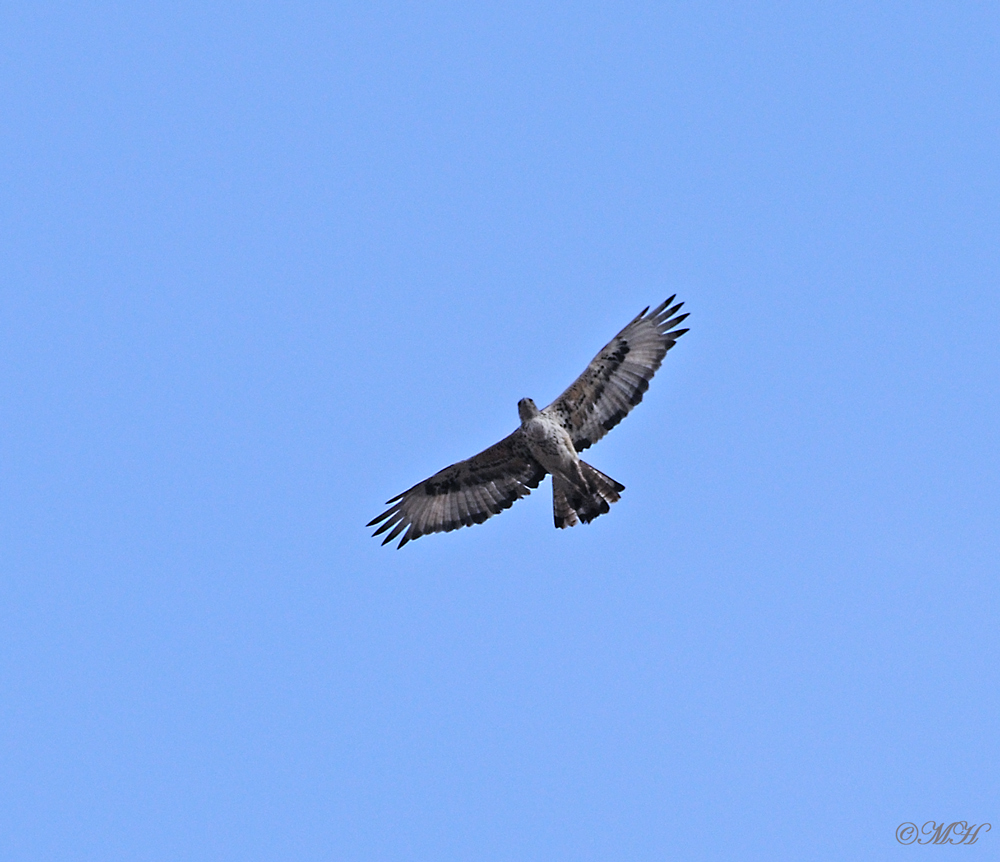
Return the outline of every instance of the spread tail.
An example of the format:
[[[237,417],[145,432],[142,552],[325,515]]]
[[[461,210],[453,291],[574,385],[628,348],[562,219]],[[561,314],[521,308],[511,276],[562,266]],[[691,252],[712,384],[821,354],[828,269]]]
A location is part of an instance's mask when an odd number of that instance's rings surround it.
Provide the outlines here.
[[[620,500],[620,493],[625,487],[585,462],[579,461],[581,473],[589,488],[582,489],[561,476],[553,474],[553,506],[555,527],[562,528],[573,526],[580,522],[588,523],[600,515],[609,512],[610,505]]]

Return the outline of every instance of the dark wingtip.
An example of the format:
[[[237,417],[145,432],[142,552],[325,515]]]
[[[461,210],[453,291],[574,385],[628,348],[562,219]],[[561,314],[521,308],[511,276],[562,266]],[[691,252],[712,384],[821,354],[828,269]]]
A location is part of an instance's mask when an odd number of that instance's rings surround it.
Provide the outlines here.
[[[662,316],[665,310],[675,298],[676,294],[663,302],[655,308],[650,316],[652,318],[657,318]]]

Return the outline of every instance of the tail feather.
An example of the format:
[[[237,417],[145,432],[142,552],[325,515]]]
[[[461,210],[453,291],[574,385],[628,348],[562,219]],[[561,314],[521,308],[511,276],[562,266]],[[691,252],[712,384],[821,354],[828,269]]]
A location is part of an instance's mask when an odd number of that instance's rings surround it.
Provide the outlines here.
[[[589,486],[584,490],[560,475],[553,475],[553,506],[555,527],[562,528],[573,526],[581,522],[588,523],[600,515],[609,512],[610,505],[620,500],[620,493],[625,487],[585,462],[580,461],[581,474]]]

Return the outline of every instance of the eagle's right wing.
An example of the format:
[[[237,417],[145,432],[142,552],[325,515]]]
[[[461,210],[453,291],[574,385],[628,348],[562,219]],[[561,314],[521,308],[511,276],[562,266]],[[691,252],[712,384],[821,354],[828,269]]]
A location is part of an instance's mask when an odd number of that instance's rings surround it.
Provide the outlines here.
[[[373,536],[393,528],[383,542],[387,543],[406,530],[399,543],[399,549],[409,541],[429,533],[454,530],[460,527],[480,523],[509,507],[518,499],[537,487],[546,474],[545,469],[532,456],[519,428],[500,442],[469,459],[453,464],[387,502],[390,508],[367,524],[373,526],[384,521]]]
[[[684,303],[672,305],[673,295],[650,313],[648,308],[634,319],[605,346],[573,384],[543,411],[557,418],[570,435],[575,448],[579,453],[599,440],[638,404],[667,352],[687,329],[677,328],[689,315],[676,313]]]

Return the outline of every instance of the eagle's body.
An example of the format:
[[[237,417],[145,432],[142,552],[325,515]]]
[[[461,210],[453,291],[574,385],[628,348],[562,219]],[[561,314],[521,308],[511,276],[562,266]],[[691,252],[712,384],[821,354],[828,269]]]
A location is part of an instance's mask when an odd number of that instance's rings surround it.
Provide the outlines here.
[[[375,535],[392,528],[383,545],[405,531],[398,547],[426,533],[450,530],[484,521],[527,494],[550,472],[553,476],[553,504],[555,525],[560,528],[590,521],[609,510],[611,504],[619,500],[623,486],[580,459],[578,453],[600,439],[639,402],[666,353],[686,330],[676,328],[688,315],[674,315],[682,304],[668,308],[673,296],[647,316],[648,308],[627,325],[594,359],[582,375],[549,406],[540,411],[529,397],[518,403],[521,426],[497,444],[470,459],[452,465],[388,502],[391,507],[368,525],[382,523]]]
[[[579,457],[572,443],[572,438],[560,422],[550,415],[539,411],[532,399],[524,398],[518,404],[521,421],[521,431],[532,455],[550,474],[580,477]]]
[[[586,523],[609,510],[611,504],[618,500],[624,487],[580,459],[569,433],[556,415],[547,411],[539,411],[531,398],[519,401],[519,414],[522,420],[521,431],[533,456],[553,477],[553,504],[555,525],[560,528],[574,525],[581,520]]]

